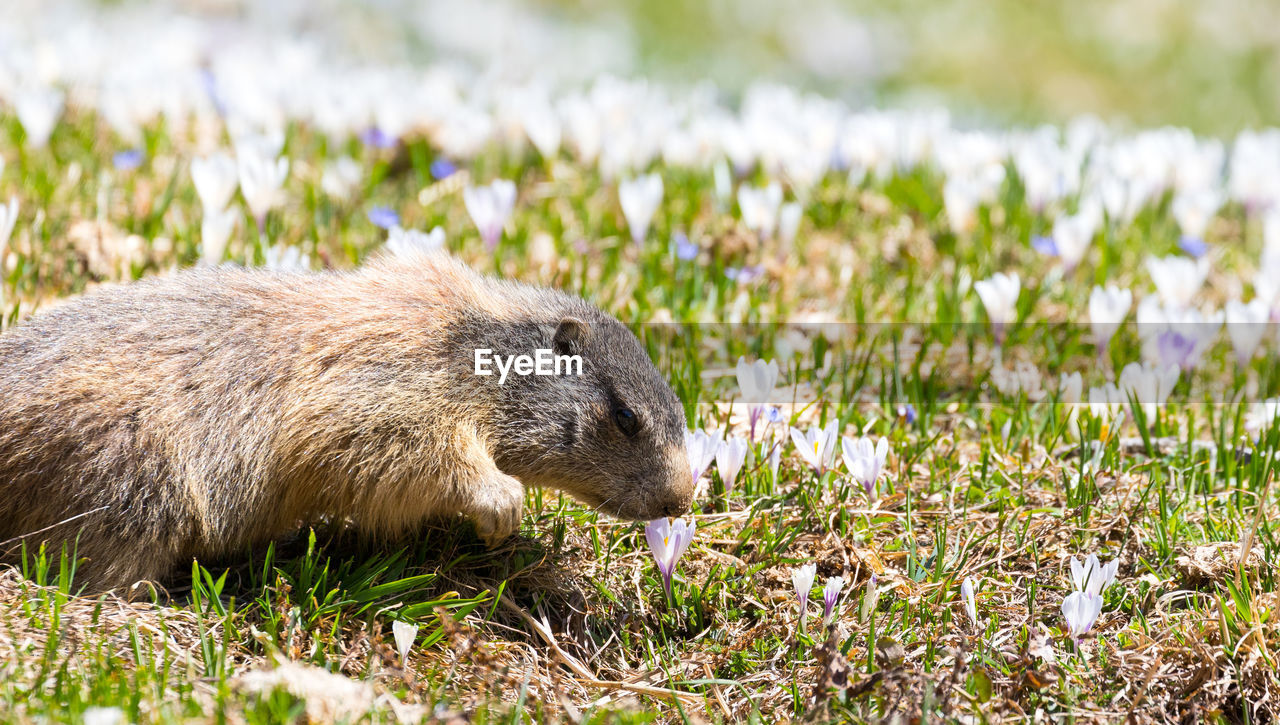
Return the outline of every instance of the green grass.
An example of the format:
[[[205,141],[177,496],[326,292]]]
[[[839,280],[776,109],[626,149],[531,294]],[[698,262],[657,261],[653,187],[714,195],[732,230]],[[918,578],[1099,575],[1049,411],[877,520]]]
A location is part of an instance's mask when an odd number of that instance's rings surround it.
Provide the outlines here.
[[[285,661],[340,675],[378,693],[364,719],[383,722],[399,707],[445,719],[456,712],[483,723],[562,719],[584,722],[870,720],[893,716],[1006,719],[1035,713],[1095,720],[1186,718],[1237,722],[1270,716],[1277,691],[1274,469],[1280,431],[1267,429],[1255,446],[1244,431],[1247,403],[1279,392],[1270,355],[1239,369],[1222,339],[1153,421],[1130,414],[1119,431],[1055,402],[1057,373],[1081,370],[1092,385],[1140,354],[1135,334],[1124,329],[1098,364],[1084,320],[1088,291],[1097,280],[1148,290],[1142,259],[1177,249],[1166,200],[1125,228],[1105,230],[1078,269],[1064,275],[1027,246],[1050,223],[1026,210],[1014,174],[972,234],[947,230],[936,169],[854,186],[832,174],[812,191],[795,248],[787,253],[751,237],[714,195],[710,175],[664,169],[664,203],[642,248],[631,244],[612,183],[570,161],[493,150],[469,165],[472,179],[513,178],[520,190],[517,212],[497,253],[490,258],[465,214],[456,182],[430,179],[431,147],[418,138],[389,153],[331,144],[294,125],[285,145],[293,164],[284,205],[266,219],[269,240],[305,249],[317,267],[350,268],[379,250],[384,234],[365,217],[371,205],[395,207],[407,228],[445,227],[450,251],[485,271],[576,291],[634,327],[685,404],[690,427],[745,429],[732,367],[738,356],[778,359],[784,372],[777,399],[792,426],[838,420],[843,432],[889,437],[892,452],[879,499],[870,502],[839,467],[818,477],[787,444],[776,478],[764,461],[778,426],[753,451],[732,492],[713,473],[694,509],[699,531],[667,602],[640,525],[612,521],[551,493],[530,492],[521,535],[496,551],[487,551],[465,523],[433,523],[405,542],[360,541],[336,525],[221,561],[198,561],[140,604],[77,594],[72,553],[29,551],[23,572],[0,577],[0,721],[76,722],[88,706],[119,707],[129,722],[292,722],[326,695],[245,689],[246,676]],[[149,128],[146,163],[134,173],[111,169],[111,153],[121,147],[95,118],[75,113],[59,127],[48,150],[25,151],[18,123],[0,116],[12,153],[0,179],[0,197],[17,194],[22,209],[3,283],[11,321],[103,282],[125,281],[197,262],[200,211],[188,171],[191,141],[176,129]],[[1008,269],[1021,272],[1025,287],[1002,359],[1027,361],[1044,375],[1045,397],[999,393],[990,377],[990,333],[969,282]],[[1057,608],[1070,587],[1067,559],[1093,552],[1122,564],[1094,632],[1076,647]],[[1217,281],[1245,277],[1261,247],[1260,229],[1230,206],[1209,232]],[[339,153],[353,153],[369,172],[357,202],[335,203],[318,190],[319,169]],[[811,561],[819,568],[807,633],[798,631],[791,570]],[[819,624],[821,581],[840,574],[850,579],[832,629]],[[260,262],[263,246],[247,214],[230,247],[231,260]],[[94,265],[72,229],[95,219],[109,263]],[[399,619],[421,627],[407,664],[395,652],[390,625]],[[966,575],[977,579],[980,627],[969,623],[958,590]],[[697,261],[680,261],[667,240],[679,229],[702,247]],[[747,285],[731,282],[724,269],[765,263],[765,276]],[[1238,541],[1251,531],[1257,555],[1237,567]],[[861,605],[873,572],[881,594],[864,618]],[[145,240],[138,254],[123,255],[129,233]],[[540,234],[550,235],[553,251],[533,253]],[[1219,305],[1225,284],[1214,284],[1204,297]],[[1202,547],[1226,541],[1225,559]],[[820,330],[785,321],[836,323]],[[914,423],[897,414],[909,402]]]

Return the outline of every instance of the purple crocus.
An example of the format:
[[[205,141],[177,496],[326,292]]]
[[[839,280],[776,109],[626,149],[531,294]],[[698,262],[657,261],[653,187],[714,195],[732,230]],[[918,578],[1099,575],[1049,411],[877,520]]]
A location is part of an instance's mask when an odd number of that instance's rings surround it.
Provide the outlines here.
[[[676,257],[683,261],[692,261],[698,256],[699,248],[697,244],[690,241],[687,235],[683,232],[676,232],[672,237],[674,244]]]
[[[430,163],[429,170],[433,178],[437,180],[442,180],[451,176],[457,172],[457,166],[444,157],[438,157]]]
[[[846,582],[844,576],[828,577],[828,579],[823,591],[824,609],[824,623],[829,623],[840,597],[840,594]]]
[[[735,281],[744,284],[748,284],[763,275],[764,269],[762,265],[753,265],[740,268],[729,267],[724,270],[725,277],[731,281]]]
[[[363,131],[360,135],[360,139],[364,144],[377,149],[386,149],[393,148],[397,143],[397,138],[385,132],[377,126],[371,126]]]
[[[398,214],[394,209],[384,206],[376,206],[369,209],[367,213],[368,219],[376,226],[383,229],[391,229],[400,225],[400,218]]]
[[[139,167],[142,163],[145,157],[143,151],[136,149],[130,149],[117,152],[113,156],[113,165],[117,170],[124,171],[130,171]]]
[[[1202,238],[1189,236],[1181,236],[1179,242],[1179,248],[1187,254],[1194,258],[1198,259],[1204,256],[1208,252],[1209,248]]]
[[[1160,333],[1157,339],[1157,347],[1160,359],[1164,365],[1175,365],[1184,370],[1188,370],[1194,367],[1196,347],[1196,340],[1177,331],[1171,329]]]
[[[1031,240],[1031,247],[1036,251],[1046,256],[1053,257],[1060,257],[1057,245],[1051,237],[1042,235],[1034,235]]]
[[[645,529],[646,537],[651,548],[656,564],[663,579],[664,589],[669,601],[671,597],[671,583],[678,560],[689,547],[695,532],[695,523],[691,520],[687,522],[682,518],[677,518],[673,523],[664,517],[647,522]]]
[[[913,405],[909,403],[897,405],[897,416],[901,419],[908,425],[914,424],[916,420],[917,415]]]

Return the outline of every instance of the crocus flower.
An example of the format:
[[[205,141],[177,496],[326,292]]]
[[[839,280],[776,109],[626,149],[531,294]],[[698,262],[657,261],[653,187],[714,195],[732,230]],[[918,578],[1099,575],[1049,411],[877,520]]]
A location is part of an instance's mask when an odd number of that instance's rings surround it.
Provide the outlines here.
[[[44,148],[64,109],[65,94],[57,88],[33,86],[20,87],[12,98],[13,107],[25,133],[27,145],[32,148]]]
[[[962,583],[961,588],[961,592],[966,612],[974,624],[979,624],[976,608],[975,591],[975,587],[972,578],[966,577]]]
[[[900,419],[908,425],[914,424],[917,418],[917,415],[913,405],[909,403],[905,403],[903,404],[898,404],[896,412],[899,419]]]
[[[777,480],[781,457],[781,452],[783,445],[783,440],[776,440],[772,446],[768,458],[768,463],[773,481]]]
[[[993,329],[997,344],[1002,344],[1004,337],[1004,326],[1017,320],[1017,300],[1020,294],[1021,282],[1018,273],[1005,274],[997,273],[990,278],[976,282],[973,285],[983,304]]]
[[[1094,212],[1086,208],[1073,215],[1063,215],[1055,221],[1052,232],[1053,243],[1067,270],[1074,269],[1084,257],[1101,222],[1101,210]]]
[[[1180,229],[1180,246],[1194,257],[1201,257],[1207,249],[1204,239],[1204,235],[1210,222],[1222,206],[1224,199],[1220,191],[1206,188],[1181,192],[1174,197],[1170,209]],[[1193,251],[1198,249],[1203,250],[1198,255]]]
[[[1067,621],[1069,634],[1078,642],[1092,627],[1100,614],[1103,602],[1101,595],[1090,592],[1075,591],[1069,594],[1064,598],[1061,608],[1064,617]]]
[[[19,208],[17,198],[12,195],[7,203],[0,206],[0,262],[4,256],[3,252],[6,248],[17,220]]]
[[[736,379],[748,406],[750,433],[751,441],[755,439],[756,425],[776,387],[780,372],[777,360],[764,361],[759,359],[747,364],[746,359],[740,356],[736,368]]]
[[[878,585],[878,577],[873,573],[869,578],[867,582],[860,614],[860,620],[865,623],[869,621],[877,606],[881,591]]]
[[[1253,356],[1265,333],[1270,316],[1270,306],[1260,298],[1246,304],[1236,300],[1228,301],[1225,308],[1226,327],[1239,365],[1244,367]]]
[[[1118,568],[1118,560],[1114,560],[1106,565],[1101,564],[1096,554],[1091,554],[1083,561],[1074,556],[1070,561],[1072,582],[1076,591],[1091,593],[1097,595],[1102,594],[1110,584],[1114,582]]]
[[[691,519],[687,524],[681,517],[672,522],[664,517],[649,522],[645,527],[646,536],[660,573],[663,578],[664,589],[668,597],[671,598],[671,582],[678,560],[690,545],[695,532],[695,524]]]
[[[685,437],[686,449],[691,468],[692,479],[696,483],[715,458],[720,447],[723,433],[718,428],[713,436],[702,429],[694,431],[685,431]]]
[[[799,202],[789,202],[781,205],[778,216],[778,237],[784,248],[789,247],[795,238],[802,218],[803,208]]]
[[[1178,244],[1179,248],[1190,256],[1198,259],[1205,256],[1210,249],[1201,237],[1180,236]]]
[[[444,157],[437,157],[430,164],[429,171],[432,177],[437,180],[442,180],[451,176],[457,172],[457,166]]]
[[[782,190],[780,185],[775,181],[763,188],[755,188],[744,185],[739,187],[737,197],[743,223],[748,229],[767,239],[772,237],[778,222],[779,209],[782,199]]]
[[[1034,235],[1031,239],[1031,245],[1032,249],[1043,255],[1050,257],[1059,257],[1059,251],[1052,237],[1041,235]]]
[[[445,232],[440,226],[434,227],[428,234],[418,230],[406,229],[399,226],[392,226],[389,231],[388,239],[386,243],[387,250],[394,256],[402,258],[420,254],[433,252],[442,248],[445,243]]]
[[[1118,384],[1119,389],[1127,398],[1132,397],[1136,404],[1141,406],[1148,422],[1153,419],[1159,407],[1163,406],[1176,384],[1180,375],[1178,366],[1160,366],[1147,362],[1142,363],[1132,362],[1122,369]]]
[[[192,159],[190,170],[192,179],[206,215],[212,212],[220,212],[227,208],[236,189],[238,172],[235,160],[226,153],[215,153],[206,157]]]
[[[309,259],[300,248],[287,246],[281,242],[264,248],[264,265],[269,269],[276,271],[288,272],[307,271],[309,264]]]
[[[226,208],[218,211],[204,210],[201,226],[201,262],[208,265],[217,265],[223,261],[228,241],[234,229],[240,218],[241,212],[236,208]]]
[[[486,186],[468,187],[463,192],[465,206],[487,249],[491,252],[495,250],[502,236],[503,228],[514,209],[516,194],[515,184],[510,180],[498,179]]]
[[[888,440],[882,436],[876,444],[866,437],[855,439],[844,435],[841,440],[843,459],[847,469],[853,478],[861,484],[869,498],[874,497],[876,484],[887,459],[888,447]]]
[[[1105,288],[1096,285],[1091,292],[1088,305],[1090,321],[1096,347],[1099,355],[1103,354],[1116,330],[1123,321],[1132,305],[1133,295],[1129,289],[1122,289],[1113,285],[1109,285]]]
[[[743,465],[749,445],[747,441],[737,436],[730,436],[720,445],[715,455],[716,465],[723,483],[726,497],[732,489],[737,476]]]
[[[383,150],[395,147],[397,143],[397,138],[393,135],[389,134],[385,132],[377,126],[371,126],[364,130],[360,135],[361,142],[374,148]]]
[[[398,653],[399,653],[402,665],[407,662],[407,657],[419,630],[419,626],[398,620],[393,622],[392,627],[393,636]]]
[[[676,257],[683,261],[690,261],[696,259],[699,252],[699,248],[697,244],[690,241],[687,235],[683,232],[676,232],[673,236]]]
[[[816,575],[816,565],[812,563],[794,568],[792,574],[792,580],[796,594],[800,613],[801,627],[803,628],[807,613],[807,603],[814,579]]]
[[[360,164],[354,159],[344,156],[326,164],[321,179],[321,188],[329,197],[339,200],[347,200],[352,196],[361,179],[362,171]]]
[[[829,623],[839,600],[841,591],[847,581],[843,576],[829,577],[823,590],[824,610],[824,623]]]
[[[376,206],[368,209],[367,216],[372,224],[380,228],[389,230],[399,225],[400,218],[397,212],[393,208],[382,206]]]
[[[815,425],[803,432],[797,428],[791,428],[790,433],[793,442],[802,459],[821,475],[831,466],[836,453],[837,421],[832,420],[825,429]]]
[[[646,238],[651,220],[661,203],[663,195],[663,184],[661,176],[655,172],[637,178],[620,181],[618,189],[619,200],[633,240],[638,246]]]
[[[126,171],[134,170],[140,166],[145,157],[142,151],[137,149],[130,149],[117,152],[113,155],[113,165],[117,170]]]
[[[251,213],[261,228],[269,211],[280,203],[282,187],[289,170],[289,160],[283,157],[271,158],[251,147],[242,149],[237,157],[240,188]]]
[[[1183,308],[1189,306],[1193,298],[1203,285],[1209,272],[1208,259],[1193,260],[1184,257],[1170,256],[1161,258],[1151,257],[1147,259],[1146,266],[1157,289],[1157,293],[1165,305]]]

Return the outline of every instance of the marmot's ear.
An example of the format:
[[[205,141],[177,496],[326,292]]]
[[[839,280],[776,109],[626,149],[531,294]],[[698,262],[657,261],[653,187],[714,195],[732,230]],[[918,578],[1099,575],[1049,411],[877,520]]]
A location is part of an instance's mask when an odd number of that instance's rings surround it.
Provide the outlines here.
[[[589,327],[587,323],[577,318],[570,316],[566,316],[559,323],[553,338],[553,347],[556,354],[563,355],[572,355],[580,352],[589,334]]]

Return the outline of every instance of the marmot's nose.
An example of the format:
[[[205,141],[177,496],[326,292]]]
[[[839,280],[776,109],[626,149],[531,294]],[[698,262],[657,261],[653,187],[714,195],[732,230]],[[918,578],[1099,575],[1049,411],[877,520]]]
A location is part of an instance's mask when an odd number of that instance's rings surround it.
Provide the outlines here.
[[[682,498],[672,500],[666,503],[663,507],[663,516],[672,518],[681,516],[690,510],[691,502],[691,498],[687,497],[680,497]]]

